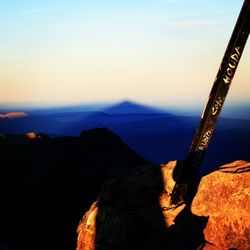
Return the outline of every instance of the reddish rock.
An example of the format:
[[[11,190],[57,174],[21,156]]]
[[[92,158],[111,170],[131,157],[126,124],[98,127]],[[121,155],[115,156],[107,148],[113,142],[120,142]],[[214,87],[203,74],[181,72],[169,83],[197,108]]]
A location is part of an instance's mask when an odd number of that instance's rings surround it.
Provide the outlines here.
[[[94,250],[95,248],[95,232],[96,232],[95,228],[96,224],[95,223],[98,210],[97,204],[98,203],[94,202],[89,210],[84,216],[81,221],[78,227],[77,234],[78,232],[78,240],[77,238],[78,244],[77,249],[80,250]]]
[[[128,250],[133,249],[156,250],[170,249],[174,250],[189,249],[232,249],[245,250],[250,249],[250,222],[249,218],[250,210],[249,198],[250,192],[249,184],[250,180],[250,162],[238,161],[223,166],[218,170],[202,178],[196,195],[190,208],[184,204],[176,207],[170,206],[170,196],[175,183],[172,177],[173,171],[176,165],[176,160],[160,167],[150,166],[144,169],[135,170],[126,177],[119,178],[108,181],[99,197],[99,201],[93,204],[90,209],[84,216],[78,228],[78,243],[77,250],[122,249]]]
[[[204,231],[206,241],[209,242],[204,249],[227,249],[231,248],[240,249],[250,249],[250,184],[250,163],[242,161],[237,161],[223,166],[218,170],[202,178],[199,187],[198,192],[195,197],[192,204],[192,212],[199,216],[210,216],[206,227]]]
[[[31,139],[35,139],[37,136],[35,132],[29,132],[25,134],[27,138]]]

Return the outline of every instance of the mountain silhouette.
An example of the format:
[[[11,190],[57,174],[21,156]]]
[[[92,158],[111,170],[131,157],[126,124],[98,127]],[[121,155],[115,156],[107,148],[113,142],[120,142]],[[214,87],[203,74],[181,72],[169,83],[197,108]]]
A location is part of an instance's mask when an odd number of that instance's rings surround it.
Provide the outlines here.
[[[50,250],[58,249],[63,250],[76,249],[77,226],[82,214],[96,198],[106,180],[114,175],[122,175],[137,166],[142,166],[150,164],[124,144],[120,138],[108,130],[100,128],[83,132],[77,137],[62,137],[52,138],[42,134],[29,133],[28,135],[18,135],[0,136],[1,165],[0,172],[0,195],[1,199],[0,214],[0,245],[6,245],[8,250]]]

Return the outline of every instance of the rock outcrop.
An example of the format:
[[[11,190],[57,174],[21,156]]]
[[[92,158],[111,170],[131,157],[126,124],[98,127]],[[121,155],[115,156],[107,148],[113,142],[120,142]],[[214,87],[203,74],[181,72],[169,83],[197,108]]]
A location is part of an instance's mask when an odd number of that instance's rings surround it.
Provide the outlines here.
[[[232,163],[222,166],[219,171],[216,171],[202,178],[197,195],[195,197],[192,204],[192,212],[199,216],[207,216],[209,217],[207,225],[204,231],[206,241],[211,244],[207,243],[205,249],[250,249],[250,170],[250,163],[242,161],[236,161]]]
[[[64,250],[75,249],[77,235],[75,230],[82,215],[96,198],[105,181],[118,173],[123,174],[140,165],[149,163],[124,144],[120,138],[107,129],[102,128],[82,132],[80,137],[62,137],[52,138],[45,135],[32,132],[25,135],[0,135],[1,164],[0,169],[0,195],[1,199],[0,214],[0,250],[4,244],[11,250],[53,250],[57,249]]]
[[[106,183],[98,199],[84,216],[78,227],[78,241],[77,250],[115,250],[128,250],[135,249],[152,250],[171,249],[175,250],[190,249],[232,249],[245,250],[250,249],[250,222],[249,218],[250,210],[249,198],[250,192],[250,163],[243,161],[236,161],[221,167],[216,171],[202,178],[199,185],[197,193],[191,205],[184,204],[174,207],[170,205],[170,197],[174,184],[172,174],[177,162],[171,162],[160,167],[150,166],[132,171],[129,175],[112,179]]]

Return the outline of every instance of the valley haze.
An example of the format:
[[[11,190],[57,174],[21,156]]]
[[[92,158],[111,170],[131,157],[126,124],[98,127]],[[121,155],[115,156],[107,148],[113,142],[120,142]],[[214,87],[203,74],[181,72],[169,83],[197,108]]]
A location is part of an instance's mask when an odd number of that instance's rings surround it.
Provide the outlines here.
[[[141,104],[127,100],[122,102],[112,103],[98,103],[52,107],[12,106],[5,105],[0,108],[0,134],[24,134],[32,131],[54,137],[65,136],[79,136],[82,130],[86,130],[103,127],[108,128],[122,138],[123,141],[134,150],[145,158],[156,164],[166,163],[170,160],[186,158],[186,156],[194,134],[199,122],[201,111],[195,110],[188,111],[184,109],[174,108],[167,109],[163,107]],[[247,146],[250,139],[250,127],[249,104],[225,107],[219,120],[201,170],[201,174],[205,174],[213,170],[211,167],[216,168],[220,165],[237,159],[250,160],[250,153]],[[8,116],[8,112],[18,112],[16,117],[12,113],[11,120]]]

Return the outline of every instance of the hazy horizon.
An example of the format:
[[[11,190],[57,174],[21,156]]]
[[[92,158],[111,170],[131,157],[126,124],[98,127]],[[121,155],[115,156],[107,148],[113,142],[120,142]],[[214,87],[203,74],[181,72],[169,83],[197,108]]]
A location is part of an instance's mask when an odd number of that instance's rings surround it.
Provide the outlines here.
[[[184,106],[172,105],[161,105],[153,103],[144,103],[133,100],[128,100],[124,99],[122,100],[111,101],[103,102],[97,102],[79,103],[71,104],[63,103],[59,104],[39,103],[10,103],[0,104],[0,113],[23,111],[27,112],[31,111],[42,110],[62,110],[59,112],[63,112],[67,110],[72,111],[72,110],[85,112],[86,111],[101,111],[106,108],[115,106],[124,103],[128,102],[132,104],[139,105],[150,108],[157,109],[160,111],[170,113],[177,115],[201,116],[204,106],[200,105],[188,105]],[[223,108],[221,116],[232,118],[241,119],[250,119],[250,103],[248,102],[242,103],[226,103]]]

